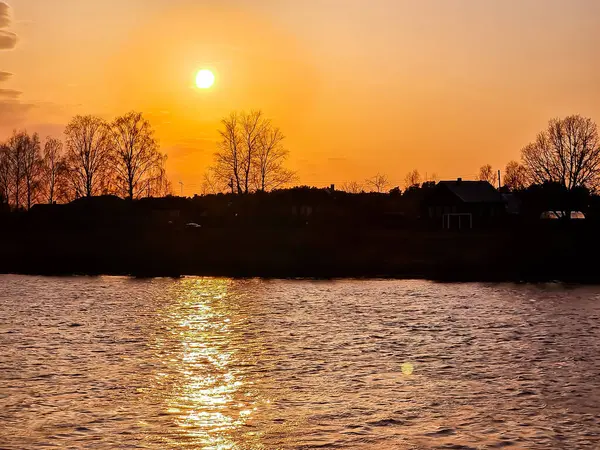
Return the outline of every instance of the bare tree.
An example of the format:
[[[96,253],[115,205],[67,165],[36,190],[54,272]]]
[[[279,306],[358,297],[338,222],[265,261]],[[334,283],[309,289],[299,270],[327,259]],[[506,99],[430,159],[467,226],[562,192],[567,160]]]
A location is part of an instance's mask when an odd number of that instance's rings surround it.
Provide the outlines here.
[[[510,161],[507,165],[505,169],[504,176],[504,186],[511,191],[524,189],[528,183],[527,169],[516,161]]]
[[[112,154],[114,163],[113,168],[115,172],[115,181],[119,192],[131,200],[148,193],[149,180],[159,174],[162,156],[158,150],[158,144],[154,136],[154,132],[149,122],[139,112],[131,112],[123,116],[116,118],[111,124],[111,140]]]
[[[244,193],[248,194],[251,180],[251,171],[258,155],[261,137],[267,125],[268,121],[264,117],[261,111],[252,111],[248,114],[242,114],[241,128],[244,154],[243,163],[243,169]]]
[[[23,141],[24,146],[23,161],[23,172],[24,184],[26,195],[26,201],[27,209],[30,210],[40,185],[40,180],[42,164],[40,139],[38,134],[28,135],[26,132]]]
[[[479,181],[485,181],[489,182],[492,186],[496,186],[498,180],[497,175],[493,169],[491,165],[487,164],[487,165],[482,166],[479,171]]]
[[[23,188],[25,158],[25,154],[28,136],[26,132],[22,131],[20,132],[14,131],[12,135],[7,142],[6,149],[8,155],[7,159],[8,189],[12,195],[13,199],[13,206],[17,209],[22,206],[22,201],[21,196]]]
[[[364,190],[363,186],[359,183],[354,181],[350,181],[343,184],[342,183],[341,189],[342,191],[353,194],[358,194],[364,192]]]
[[[10,155],[8,146],[5,144],[0,144],[0,202],[7,204],[9,203],[10,189],[11,174]]]
[[[144,183],[147,196],[150,197],[164,197],[173,194],[172,184],[168,178],[166,172],[166,166],[167,156],[160,154],[156,163],[148,172],[148,174]]]
[[[554,119],[549,122],[547,129],[541,132],[533,143],[528,144],[522,151],[522,160],[533,183],[555,182],[560,183],[570,190],[582,186],[594,190],[600,187],[600,141],[596,124],[591,119],[576,115],[560,119]]]
[[[414,169],[406,175],[405,180],[405,190],[408,189],[412,187],[419,187],[421,182],[421,176],[418,170]]]
[[[227,185],[223,183],[221,179],[216,176],[213,168],[208,168],[203,176],[203,180],[201,188],[202,195],[216,194],[221,193],[228,189],[233,191],[233,185]]]
[[[76,197],[86,196],[88,197],[104,193],[109,189],[108,171],[110,158],[110,149],[109,128],[105,121],[97,117],[89,116],[75,116],[67,126],[65,132],[67,153],[66,158],[67,167],[72,188]]]
[[[43,156],[42,173],[43,185],[45,189],[45,200],[50,204],[56,203],[59,193],[64,190],[65,164],[64,158],[62,154],[63,148],[63,144],[59,139],[48,137],[45,143]]]
[[[380,193],[384,191],[390,184],[387,176],[379,173],[377,173],[374,177],[370,178],[365,181],[367,185],[371,186],[376,192]]]
[[[284,168],[283,165],[289,155],[289,151],[282,144],[285,137],[278,127],[274,127],[268,120],[261,127],[258,143],[258,149],[255,155],[254,163],[255,167],[255,189],[261,191],[265,191],[278,188],[288,183],[294,179],[295,173]]]
[[[253,111],[249,113],[233,113],[228,117],[222,120],[223,129],[219,131],[221,139],[218,145],[219,150],[215,155],[215,165],[211,170],[211,177],[220,186],[230,186],[233,192],[240,194],[247,194],[251,189],[266,190],[280,187],[293,179],[294,173],[286,169],[283,165],[289,154],[282,144],[284,137],[280,130],[272,125],[271,121],[265,118],[261,111]]]
[[[238,194],[243,192],[242,185],[244,158],[242,137],[240,131],[240,120],[238,112],[232,112],[229,117],[222,119],[223,130],[219,130],[221,139],[218,145],[219,150],[215,155],[216,164],[213,170],[214,176],[223,183],[231,183],[233,188]]]

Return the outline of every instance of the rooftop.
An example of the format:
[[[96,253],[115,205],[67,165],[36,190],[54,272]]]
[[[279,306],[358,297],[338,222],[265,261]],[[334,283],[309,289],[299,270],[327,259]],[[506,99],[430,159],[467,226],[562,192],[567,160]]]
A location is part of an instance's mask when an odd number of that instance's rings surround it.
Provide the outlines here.
[[[437,186],[444,186],[465,203],[501,203],[504,201],[502,196],[488,181],[464,181],[460,178],[452,181],[440,181]]]

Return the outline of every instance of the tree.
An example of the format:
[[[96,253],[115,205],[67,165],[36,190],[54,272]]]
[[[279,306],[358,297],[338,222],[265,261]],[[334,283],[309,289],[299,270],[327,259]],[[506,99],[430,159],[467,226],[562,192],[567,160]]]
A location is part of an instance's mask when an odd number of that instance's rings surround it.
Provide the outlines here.
[[[370,178],[365,181],[367,185],[371,186],[376,192],[380,193],[384,191],[386,187],[388,187],[390,183],[386,175],[381,174],[377,173],[374,177]]]
[[[261,139],[267,125],[267,121],[265,120],[261,111],[252,111],[248,114],[242,113],[241,118],[241,131],[243,155],[243,188],[245,194],[249,193],[250,184],[252,179],[251,172],[256,163],[256,159],[258,155]]]
[[[231,185],[227,185],[223,184],[222,180],[218,178],[215,174],[214,169],[209,167],[206,171],[203,176],[203,180],[201,188],[201,192],[203,195],[216,194],[221,193],[229,188],[230,192],[234,187]]]
[[[23,187],[25,158],[25,151],[27,144],[27,140],[28,136],[26,132],[22,131],[21,132],[13,131],[12,135],[7,142],[6,146],[7,158],[6,167],[8,182],[8,190],[11,191],[13,199],[13,206],[18,210],[21,206],[21,195]]]
[[[516,161],[510,161],[507,165],[505,169],[504,176],[504,186],[510,190],[510,191],[521,190],[525,189],[527,185],[527,171],[525,167]]]
[[[406,175],[405,180],[405,190],[412,188],[419,187],[421,182],[421,178],[420,174],[418,170],[414,169]]]
[[[9,203],[11,174],[10,171],[10,155],[8,146],[5,144],[0,144],[0,202],[7,204]]]
[[[492,186],[496,186],[498,180],[496,172],[493,169],[491,165],[487,164],[487,165],[482,166],[479,171],[479,181],[485,181],[489,182]]]
[[[60,192],[65,188],[64,184],[65,170],[65,162],[62,154],[63,148],[63,144],[59,139],[48,137],[45,143],[44,147],[42,169],[42,173],[43,185],[45,189],[45,200],[50,204],[55,203]]]
[[[345,183],[341,186],[341,190],[348,193],[354,194],[358,194],[363,192],[364,190],[362,185],[357,182],[353,181]]]
[[[29,136],[26,132],[23,139],[24,150],[23,157],[23,175],[26,194],[26,200],[27,210],[31,209],[34,198],[40,186],[40,180],[42,164],[40,141],[38,133]]]
[[[220,186],[230,186],[233,192],[240,194],[247,194],[251,189],[258,190],[266,190],[276,188],[290,181],[294,176],[293,172],[286,170],[283,165],[289,153],[282,145],[284,137],[280,130],[272,125],[271,121],[265,118],[261,111],[253,111],[249,113],[241,112],[234,112],[222,120],[223,129],[219,131],[221,139],[218,145],[218,151],[215,155],[215,165],[211,169],[213,180]]]
[[[534,141],[523,148],[522,153],[522,161],[532,182],[538,184],[553,182],[563,184],[569,191],[579,187],[585,187],[591,190],[597,189],[600,185],[600,141],[596,124],[590,119],[576,114],[562,119],[554,119],[549,122],[547,129],[541,132]]]
[[[290,182],[295,177],[295,173],[284,168],[283,164],[289,155],[289,151],[283,146],[283,141],[285,137],[278,127],[274,127],[269,120],[263,126],[259,135],[258,143],[258,147],[253,164],[255,165],[255,189],[261,191],[265,191],[278,188]]]
[[[224,129],[219,131],[221,139],[218,145],[219,150],[215,155],[216,164],[212,169],[215,176],[221,183],[232,183],[232,190],[236,190],[238,193],[242,193],[242,184],[241,175],[244,155],[242,153],[242,143],[239,128],[239,114],[233,111],[228,118],[224,118],[221,122]]]
[[[89,116],[77,116],[70,121],[65,130],[66,146],[67,151],[66,162],[70,182],[75,198],[85,196],[89,197],[107,192],[110,184],[108,169],[110,158],[110,136],[109,127],[104,120],[97,117],[88,115]]]
[[[173,194],[172,184],[166,174],[166,166],[167,156],[161,154],[158,159],[155,165],[149,170],[145,184],[148,197],[164,197]]]
[[[115,173],[115,182],[120,193],[130,199],[137,198],[144,194],[148,194],[150,187],[150,180],[160,175],[160,167],[162,163],[162,156],[158,150],[158,144],[154,136],[154,132],[149,122],[139,112],[131,112],[114,120],[110,128],[110,133],[113,164],[113,169]]]

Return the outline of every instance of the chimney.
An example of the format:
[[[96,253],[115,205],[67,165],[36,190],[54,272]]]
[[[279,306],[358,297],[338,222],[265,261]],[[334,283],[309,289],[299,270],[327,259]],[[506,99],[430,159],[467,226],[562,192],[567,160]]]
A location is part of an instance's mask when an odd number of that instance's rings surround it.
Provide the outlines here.
[[[462,178],[460,177],[458,178],[457,179],[457,184],[462,182]]]
[[[330,189],[332,193],[335,192],[335,184],[331,184]]]

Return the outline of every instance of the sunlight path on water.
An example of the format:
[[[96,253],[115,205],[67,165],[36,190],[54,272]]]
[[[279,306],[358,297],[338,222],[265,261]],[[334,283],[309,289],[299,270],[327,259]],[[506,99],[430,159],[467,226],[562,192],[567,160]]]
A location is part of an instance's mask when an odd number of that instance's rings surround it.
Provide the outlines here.
[[[202,448],[220,450],[236,448],[231,435],[244,426],[249,417],[258,407],[250,392],[251,382],[245,380],[239,366],[245,356],[236,345],[236,335],[240,331],[231,325],[231,312],[225,300],[232,280],[218,279],[190,279],[183,280],[176,290],[177,302],[162,312],[172,324],[169,328],[173,339],[180,341],[181,353],[168,361],[168,370],[174,374],[172,393],[166,400],[168,413],[174,417],[174,421],[190,441],[202,444]],[[177,439],[167,443],[173,447],[179,444]]]

